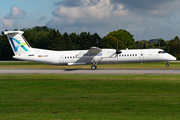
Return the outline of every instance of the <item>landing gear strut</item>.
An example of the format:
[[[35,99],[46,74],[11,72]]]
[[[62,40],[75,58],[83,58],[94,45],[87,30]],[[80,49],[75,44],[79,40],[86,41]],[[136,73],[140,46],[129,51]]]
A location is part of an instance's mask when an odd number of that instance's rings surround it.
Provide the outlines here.
[[[93,65],[91,66],[91,70],[96,70],[97,66],[97,63],[99,62],[93,61]]]
[[[167,62],[166,67],[169,67],[169,62]]]

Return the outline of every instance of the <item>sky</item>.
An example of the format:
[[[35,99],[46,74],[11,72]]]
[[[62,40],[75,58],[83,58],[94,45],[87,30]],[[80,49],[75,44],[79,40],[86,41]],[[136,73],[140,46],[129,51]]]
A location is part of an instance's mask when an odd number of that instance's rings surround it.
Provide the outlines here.
[[[180,36],[180,0],[4,0],[0,5],[0,31],[9,30],[19,29],[26,28],[32,28],[36,26],[46,26],[50,28],[60,29],[59,30],[62,34],[65,32],[70,33],[74,32],[78,34],[82,32],[98,33],[102,37],[106,36],[110,31],[116,31],[120,29],[124,29],[131,33],[134,37],[135,41],[140,40],[147,40],[161,38],[165,40],[169,40],[174,38],[176,36]]]

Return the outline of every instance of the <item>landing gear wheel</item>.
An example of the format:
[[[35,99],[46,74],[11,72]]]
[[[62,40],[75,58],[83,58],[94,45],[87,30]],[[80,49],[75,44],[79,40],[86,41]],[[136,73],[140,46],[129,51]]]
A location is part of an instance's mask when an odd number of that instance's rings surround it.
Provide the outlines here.
[[[91,70],[96,70],[97,66],[96,65],[92,65],[91,68]]]
[[[166,67],[169,67],[169,63],[167,61]]]

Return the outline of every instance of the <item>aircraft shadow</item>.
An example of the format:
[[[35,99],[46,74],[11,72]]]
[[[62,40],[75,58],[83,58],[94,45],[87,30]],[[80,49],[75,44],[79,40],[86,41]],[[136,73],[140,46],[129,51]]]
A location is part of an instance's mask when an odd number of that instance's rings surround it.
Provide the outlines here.
[[[65,69],[64,71],[77,71],[82,69]],[[92,70],[90,69],[84,69],[83,70]]]
[[[63,71],[76,71],[80,69],[78,69],[66,69]]]

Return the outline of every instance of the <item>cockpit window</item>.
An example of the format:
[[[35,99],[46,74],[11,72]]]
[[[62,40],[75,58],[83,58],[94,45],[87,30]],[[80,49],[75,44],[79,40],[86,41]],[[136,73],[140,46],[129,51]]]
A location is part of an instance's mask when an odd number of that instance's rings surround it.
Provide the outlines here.
[[[165,51],[158,51],[159,54],[168,53]]]

